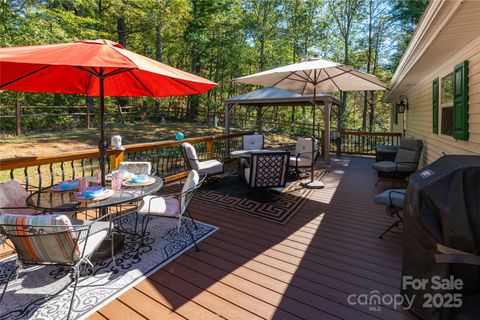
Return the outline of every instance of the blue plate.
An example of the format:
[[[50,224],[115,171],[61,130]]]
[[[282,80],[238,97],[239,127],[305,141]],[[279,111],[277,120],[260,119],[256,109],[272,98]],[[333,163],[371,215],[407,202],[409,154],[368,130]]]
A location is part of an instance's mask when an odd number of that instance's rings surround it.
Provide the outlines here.
[[[61,190],[69,190],[77,188],[79,185],[79,180],[77,179],[73,180],[67,180],[63,181],[58,184],[58,189]]]

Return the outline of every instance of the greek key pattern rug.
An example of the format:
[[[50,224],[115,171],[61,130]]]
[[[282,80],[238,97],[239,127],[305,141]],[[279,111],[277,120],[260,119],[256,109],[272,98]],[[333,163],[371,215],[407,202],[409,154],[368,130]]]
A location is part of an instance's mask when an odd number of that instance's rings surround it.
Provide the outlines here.
[[[212,188],[207,186],[197,191],[194,200],[216,206],[219,206],[237,213],[250,215],[276,223],[284,225],[304,206],[313,192],[313,190],[304,188],[300,186],[300,181],[295,181],[288,183],[286,188],[279,191],[280,197],[277,201],[264,203],[258,202],[249,198],[247,194],[248,190],[246,183],[238,180],[238,176],[231,175],[226,177],[222,178],[219,185]],[[315,179],[324,179],[326,172],[316,172]]]
[[[179,232],[177,232],[177,219],[165,218],[154,218],[148,225],[148,233],[143,245],[139,236],[127,235],[122,251],[116,254],[117,273],[112,272],[113,263],[111,258],[94,263],[93,273],[89,276],[84,275],[79,280],[72,310],[71,319],[83,319],[111,301],[195,245],[186,230],[185,222],[189,224],[197,243],[215,232],[218,228],[201,222],[195,221],[199,229],[194,229],[192,220],[185,219]],[[70,280],[69,269],[56,266],[31,266],[25,268],[18,279],[12,279],[8,285],[3,301],[0,305],[0,319],[65,319],[67,315],[73,288],[73,284]],[[0,294],[3,289],[8,275],[15,265],[15,257],[10,257],[0,261]],[[122,217],[122,227],[133,230],[136,215],[130,214]]]

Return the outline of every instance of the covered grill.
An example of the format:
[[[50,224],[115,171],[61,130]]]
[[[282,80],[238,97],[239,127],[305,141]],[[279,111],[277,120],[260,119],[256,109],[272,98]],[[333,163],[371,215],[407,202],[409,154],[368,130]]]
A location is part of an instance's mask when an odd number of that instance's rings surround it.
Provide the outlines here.
[[[474,156],[448,155],[441,158],[411,176],[404,204],[404,243],[402,277],[402,295],[414,300],[411,310],[425,319],[478,319],[480,315],[480,171],[480,157]],[[460,279],[462,283],[456,282],[452,279]],[[446,288],[452,284],[455,288]]]

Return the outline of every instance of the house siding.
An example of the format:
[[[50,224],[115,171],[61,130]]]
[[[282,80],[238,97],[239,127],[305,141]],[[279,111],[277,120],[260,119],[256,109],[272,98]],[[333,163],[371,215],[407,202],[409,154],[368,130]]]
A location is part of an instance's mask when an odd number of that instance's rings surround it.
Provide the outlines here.
[[[466,52],[439,67],[428,76],[406,93],[409,100],[409,110],[406,115],[406,136],[423,140],[425,145],[421,161],[421,165],[425,165],[434,161],[444,153],[449,154],[475,154],[480,155],[480,41],[476,45]],[[452,136],[441,135],[440,130],[438,134],[432,133],[432,81],[437,78],[440,78],[453,71],[453,67],[465,60],[469,60],[469,68],[468,72],[469,82],[469,137],[468,141],[455,140]],[[441,119],[441,111],[438,118]]]

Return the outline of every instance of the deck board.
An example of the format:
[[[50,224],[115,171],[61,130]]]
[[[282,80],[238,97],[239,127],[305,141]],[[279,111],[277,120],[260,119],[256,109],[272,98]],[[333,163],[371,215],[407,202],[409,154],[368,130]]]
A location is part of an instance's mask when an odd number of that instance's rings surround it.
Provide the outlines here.
[[[384,208],[374,205],[372,200],[375,195],[386,189],[387,185],[375,187],[376,176],[371,167],[371,158],[352,158],[334,159],[334,165],[325,179],[326,189],[315,191],[299,212],[284,226],[246,215],[236,214],[221,207],[193,201],[190,210],[196,219],[221,227],[218,231],[200,243],[201,251],[190,250],[185,253],[97,312],[91,319],[212,319],[216,318],[241,319],[413,319],[411,315],[401,310],[395,310],[390,306],[382,306],[381,311],[369,311],[367,306],[349,305],[346,298],[353,293],[359,294],[377,290],[383,293],[398,293],[400,284],[402,239],[398,234],[388,234],[383,241],[377,237],[393,220],[385,214]]]

